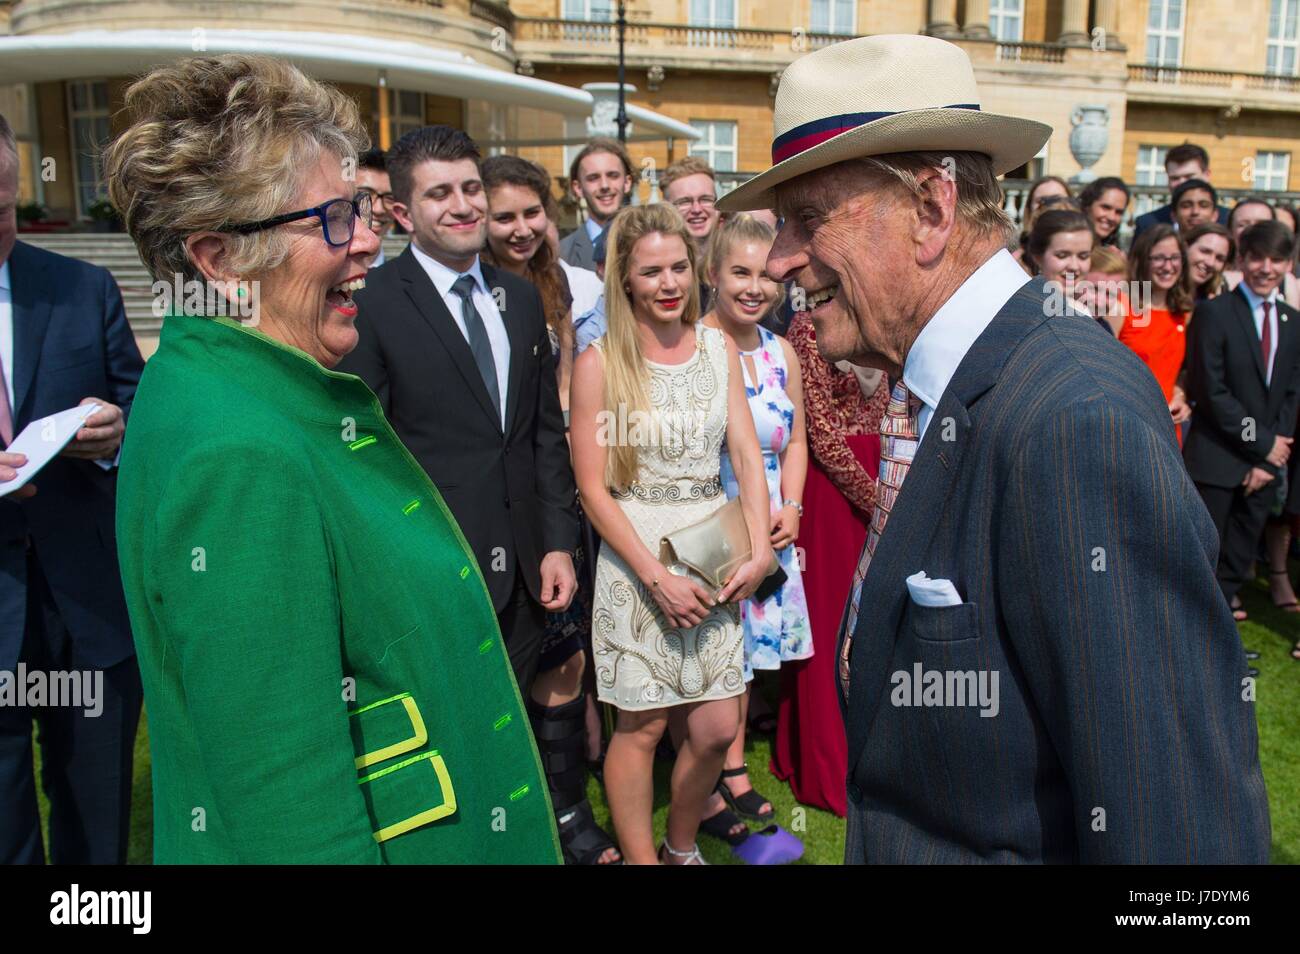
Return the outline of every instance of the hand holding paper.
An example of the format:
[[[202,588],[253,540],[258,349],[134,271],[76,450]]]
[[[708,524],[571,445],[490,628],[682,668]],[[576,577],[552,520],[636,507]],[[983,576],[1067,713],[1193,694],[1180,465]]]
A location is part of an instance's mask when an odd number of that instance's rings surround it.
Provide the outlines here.
[[[79,402],[79,406],[95,405],[99,409],[82,422],[81,429],[62,451],[65,456],[98,461],[113,458],[120,447],[124,431],[124,417],[119,407],[107,401],[93,397],[88,397]]]
[[[25,455],[0,451],[0,496],[4,496],[8,491],[4,489],[9,482],[15,480],[18,475],[17,469],[28,463]],[[36,486],[30,483],[25,486],[21,487],[13,493],[14,499],[22,499],[34,495],[36,491]]]
[[[20,455],[26,460],[22,465],[14,466],[15,476],[12,480],[0,483],[0,496],[7,496],[20,489],[61,451],[88,419],[100,409],[99,403],[81,405],[29,423],[6,450],[6,456]]]

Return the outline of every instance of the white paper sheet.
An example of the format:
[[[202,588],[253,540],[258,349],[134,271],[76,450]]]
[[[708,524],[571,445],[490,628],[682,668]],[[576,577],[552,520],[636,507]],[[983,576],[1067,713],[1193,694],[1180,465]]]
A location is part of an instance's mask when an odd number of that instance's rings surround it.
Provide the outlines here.
[[[68,444],[89,417],[101,408],[97,403],[77,406],[29,423],[4,452],[27,456],[27,464],[17,468],[17,479],[7,482],[0,482],[0,497],[9,494],[25,485]]]

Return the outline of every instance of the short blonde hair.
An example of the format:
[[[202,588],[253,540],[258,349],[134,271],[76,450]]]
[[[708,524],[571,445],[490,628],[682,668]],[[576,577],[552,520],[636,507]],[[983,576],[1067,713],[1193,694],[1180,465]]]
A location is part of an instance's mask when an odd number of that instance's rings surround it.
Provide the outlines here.
[[[1123,254],[1114,248],[1103,246],[1095,246],[1091,255],[1089,271],[1107,274],[1127,275],[1128,264]]]
[[[229,54],[186,59],[155,69],[128,87],[124,102],[132,123],[112,144],[104,157],[110,200],[121,215],[143,261],[156,280],[203,279],[183,244],[187,236],[233,224],[255,222],[288,210],[309,171],[323,152],[352,160],[370,144],[355,103],[339,90],[314,80],[286,61],[259,55]],[[275,228],[247,235],[229,234],[230,268],[238,277],[266,272],[281,264],[289,249],[289,235]]]
[[[991,158],[981,153],[956,151],[952,152],[925,152],[897,153],[854,159],[848,162],[895,179],[906,189],[914,194],[918,191],[921,173],[931,169],[941,169],[955,181],[957,196],[956,214],[978,237],[995,236],[1004,244],[1010,241],[1014,230],[1013,223],[1002,207],[1003,191],[994,173]]]
[[[658,182],[661,193],[666,197],[668,188],[675,182],[681,179],[692,175],[703,174],[708,176],[716,182],[716,175],[714,169],[703,159],[697,156],[687,156],[670,164],[659,178]]]

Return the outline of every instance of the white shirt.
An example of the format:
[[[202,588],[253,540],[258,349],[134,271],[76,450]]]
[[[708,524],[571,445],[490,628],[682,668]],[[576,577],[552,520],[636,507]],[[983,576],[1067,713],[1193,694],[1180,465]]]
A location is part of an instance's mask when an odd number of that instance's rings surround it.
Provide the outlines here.
[[[1260,298],[1244,281],[1238,286],[1246,297],[1251,309],[1258,340],[1263,342],[1264,301],[1269,302],[1270,338],[1270,351],[1266,365],[1266,383],[1271,383],[1271,376],[1279,342],[1279,333],[1277,301],[1278,297],[1277,288],[1272,291],[1267,299]]]
[[[958,367],[969,349],[1011,297],[1030,280],[1023,269],[1006,249],[995,253],[960,286],[921,330],[905,360],[903,379],[910,392],[924,403],[918,414],[918,437],[923,437],[928,423]]]
[[[0,364],[3,368],[11,411],[16,416],[14,405],[14,381],[13,366],[14,347],[11,280],[9,262],[0,263]]]
[[[566,275],[573,298],[571,317],[574,321],[592,310],[603,293],[604,284],[594,271],[573,266],[561,259],[559,263]]]
[[[471,299],[483,321],[491,348],[498,382],[502,429],[505,427],[508,377],[511,348],[504,321],[482,273],[480,261],[477,256],[467,274],[474,276],[475,284]],[[464,322],[461,299],[451,288],[461,274],[449,268],[426,254],[412,240],[411,249],[416,260],[426,271],[463,336],[469,341],[468,332]]]

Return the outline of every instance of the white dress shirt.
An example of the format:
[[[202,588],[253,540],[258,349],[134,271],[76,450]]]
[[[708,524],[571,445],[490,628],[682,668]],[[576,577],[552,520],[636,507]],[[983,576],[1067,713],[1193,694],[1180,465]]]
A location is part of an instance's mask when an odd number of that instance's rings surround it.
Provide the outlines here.
[[[1265,301],[1270,303],[1269,313],[1270,327],[1270,351],[1266,365],[1266,383],[1271,384],[1271,376],[1279,342],[1278,292],[1275,288],[1267,299],[1260,298],[1244,281],[1238,286],[1250,305],[1258,341],[1263,342],[1263,330],[1264,310],[1262,306]]]
[[[13,366],[14,346],[11,280],[9,261],[0,262],[0,364],[3,368],[11,410],[15,417],[17,412],[14,406],[14,381]]]
[[[508,376],[511,348],[504,321],[483,276],[479,259],[475,257],[473,264],[466,274],[472,275],[476,281],[471,299],[483,321],[491,348],[499,387],[501,422],[504,430],[507,401]],[[463,317],[461,298],[451,289],[460,274],[425,254],[412,240],[411,249],[416,260],[426,271],[463,336],[469,340]]]
[[[572,266],[560,258],[559,264],[567,277],[573,300],[571,311],[571,320],[575,321],[592,310],[604,292],[604,283],[593,270]]]
[[[918,413],[918,436],[923,437],[927,426],[948,385],[969,349],[1011,297],[1031,279],[1006,249],[995,253],[960,286],[921,330],[905,360],[903,379],[910,392],[924,403]]]

